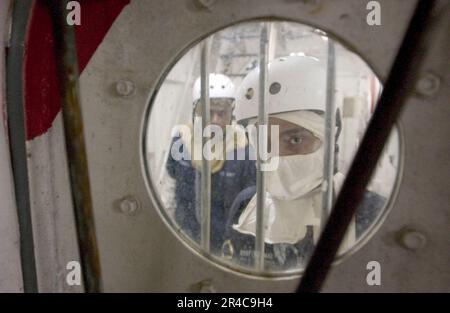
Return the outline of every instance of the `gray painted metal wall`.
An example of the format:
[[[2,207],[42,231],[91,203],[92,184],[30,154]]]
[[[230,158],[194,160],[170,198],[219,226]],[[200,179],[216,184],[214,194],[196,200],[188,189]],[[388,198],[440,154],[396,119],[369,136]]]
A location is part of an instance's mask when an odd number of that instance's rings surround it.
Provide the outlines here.
[[[195,1],[151,1],[135,0],[123,10],[81,77],[81,89],[91,173],[94,203],[105,287],[109,291],[195,291],[201,281],[210,279],[217,291],[292,291],[299,280],[266,280],[252,279],[220,269],[191,252],[171,232],[161,220],[147,191],[142,169],[140,146],[141,124],[148,100],[164,70],[182,50],[195,41],[216,30],[239,21],[270,16],[308,23],[329,31],[361,55],[381,78],[385,79],[400,43],[414,6],[414,1],[381,1],[383,18],[381,27],[367,26],[365,1],[217,1],[207,9],[197,5]],[[448,213],[448,192],[444,190],[448,176],[448,145],[444,144],[449,133],[449,108],[445,105],[449,90],[442,88],[433,98],[419,98],[413,95],[401,121],[404,131],[405,152],[403,178],[394,207],[383,226],[366,246],[336,268],[329,277],[326,291],[427,291],[448,290],[450,279],[448,272],[449,256],[442,253],[450,244]],[[445,36],[449,6],[437,16],[436,24],[442,23],[433,34],[435,43],[428,48],[426,71],[436,72],[443,80],[448,80],[449,73],[444,71],[446,59],[442,52],[448,51],[449,41]],[[398,232],[407,225],[425,234],[429,241],[424,248],[413,252],[397,244]],[[132,216],[121,215],[113,211],[114,204],[122,197],[136,197],[141,205],[139,213]],[[369,287],[366,282],[366,264],[372,260],[380,261],[383,273],[381,287]],[[112,85],[124,78],[132,80],[137,89],[132,98],[122,98],[110,92]],[[419,130],[416,125],[423,125],[424,120],[428,125]]]
[[[366,2],[358,0],[275,1],[259,0],[212,1],[212,6],[204,7],[196,0],[132,0],[117,19],[81,76],[80,85],[94,209],[105,291],[200,291],[201,281],[210,280],[215,290],[225,292],[264,292],[293,291],[298,283],[298,278],[278,280],[257,279],[227,271],[201,258],[186,247],[166,226],[159,215],[149,194],[143,171],[141,146],[143,121],[149,99],[164,71],[186,47],[210,33],[229,25],[254,18],[273,17],[307,23],[329,32],[364,58],[383,81],[388,73],[415,4],[412,0],[382,1],[382,26],[368,26],[366,22]],[[350,258],[334,268],[324,291],[396,291],[401,292],[424,291],[450,291],[450,254],[445,253],[450,245],[448,174],[450,170],[448,161],[450,125],[449,88],[450,73],[447,54],[450,49],[450,7],[447,1],[440,1],[425,57],[424,80],[417,93],[413,91],[401,119],[404,147],[402,179],[394,205],[385,222],[372,239]],[[39,284],[42,291],[78,291],[65,285],[65,263],[77,257],[72,214],[68,193],[68,181],[59,116],[50,132],[28,144],[32,157],[29,161],[33,219],[35,229]],[[9,266],[0,273],[0,290],[21,290],[17,224],[11,186],[2,182],[0,193],[10,196],[9,205],[1,212],[9,222],[0,221],[0,260]],[[380,262],[382,269],[382,286],[369,287],[366,282],[366,264],[373,260]],[[124,79],[132,81],[136,89],[133,95],[124,98],[114,92],[116,83]],[[135,198],[140,206],[134,214],[126,214],[117,209],[122,200]],[[406,247],[405,242],[417,235],[426,238],[426,244],[415,250]],[[8,168],[3,141],[5,136],[0,133],[0,171]],[[436,77],[441,84],[435,91],[429,89],[429,77]],[[0,9],[0,23],[4,13]]]

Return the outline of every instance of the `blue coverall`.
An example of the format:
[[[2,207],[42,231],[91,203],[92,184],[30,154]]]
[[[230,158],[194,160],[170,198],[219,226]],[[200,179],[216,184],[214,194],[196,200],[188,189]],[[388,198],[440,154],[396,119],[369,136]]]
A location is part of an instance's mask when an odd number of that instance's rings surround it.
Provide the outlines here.
[[[243,148],[238,148],[227,153],[223,166],[219,171],[211,175],[211,209],[210,244],[211,250],[215,253],[219,252],[223,243],[223,237],[229,212],[234,200],[239,193],[246,188],[256,184],[256,170],[255,161],[249,159],[249,146],[248,144]],[[200,191],[195,185],[199,186],[200,180],[200,172],[193,167],[190,160],[174,160],[170,154],[166,166],[169,175],[176,180],[175,195],[176,204],[175,213],[175,220],[184,232],[198,243],[200,239],[199,202],[196,210],[196,199],[200,199]],[[237,160],[237,155],[238,149],[245,149],[245,160]],[[179,139],[179,137],[174,137],[172,144]],[[234,152],[234,160],[229,159]]]

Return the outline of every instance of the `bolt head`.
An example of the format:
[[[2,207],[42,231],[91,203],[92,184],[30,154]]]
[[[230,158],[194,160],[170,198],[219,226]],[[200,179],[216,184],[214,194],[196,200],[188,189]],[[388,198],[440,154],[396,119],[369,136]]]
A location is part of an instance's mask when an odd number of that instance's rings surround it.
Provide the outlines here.
[[[441,84],[440,78],[435,75],[431,73],[427,73],[418,79],[416,86],[416,91],[420,94],[427,97],[432,96],[437,93],[440,88],[440,84]]]
[[[215,0],[198,0],[199,4],[204,7],[207,8],[211,7],[214,4]]]
[[[206,280],[201,282],[200,283],[200,288],[199,292],[202,293],[216,293],[216,290],[212,284],[210,280]]]
[[[121,200],[119,206],[120,212],[126,215],[134,215],[138,211],[139,205],[139,204],[135,198],[129,197],[131,198],[125,198]]]
[[[426,237],[422,232],[412,229],[408,229],[403,231],[400,238],[402,246],[407,249],[413,251],[415,251],[421,249],[426,245],[427,241]]]
[[[135,86],[133,82],[129,80],[121,80],[117,82],[115,87],[116,89],[117,94],[123,97],[127,97],[131,96],[134,92],[135,90]]]

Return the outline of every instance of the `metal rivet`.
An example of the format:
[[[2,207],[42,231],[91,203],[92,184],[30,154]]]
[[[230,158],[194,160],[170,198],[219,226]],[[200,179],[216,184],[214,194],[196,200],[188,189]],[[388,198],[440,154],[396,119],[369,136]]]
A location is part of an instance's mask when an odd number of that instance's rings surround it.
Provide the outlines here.
[[[208,8],[212,6],[214,4],[215,0],[198,0],[198,1],[203,7]]]
[[[117,94],[123,97],[127,97],[133,94],[135,90],[135,86],[133,82],[129,80],[121,80],[116,83],[116,90]]]
[[[418,250],[422,248],[426,245],[427,241],[426,237],[422,232],[412,229],[406,229],[401,232],[400,239],[400,244],[407,249],[414,251]]]
[[[137,200],[135,198],[131,197],[126,197],[128,198],[123,198],[120,202],[119,206],[120,212],[126,215],[132,215],[136,214],[139,208],[139,204]]]
[[[426,73],[417,81],[416,86],[416,91],[420,94],[424,96],[432,96],[437,93],[437,92],[440,88],[440,84],[441,84],[440,78],[435,75],[431,73]]]
[[[216,293],[216,290],[212,284],[210,280],[205,280],[199,283],[199,292],[202,293]]]

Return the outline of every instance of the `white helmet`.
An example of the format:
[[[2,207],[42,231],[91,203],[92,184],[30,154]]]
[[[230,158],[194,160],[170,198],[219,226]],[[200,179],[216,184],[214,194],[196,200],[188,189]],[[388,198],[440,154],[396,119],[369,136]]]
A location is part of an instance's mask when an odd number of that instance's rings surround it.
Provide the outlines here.
[[[233,83],[230,78],[222,74],[210,73],[209,78],[209,83],[210,87],[209,92],[209,98],[228,98],[235,99],[235,87]],[[199,76],[194,83],[193,94],[193,102],[196,103],[201,97],[201,80]]]
[[[326,91],[326,65],[315,58],[307,56],[290,56],[274,59],[268,66],[268,113],[273,114],[292,111],[303,110],[310,110],[325,111]],[[247,119],[257,117],[258,113],[259,93],[259,68],[254,68],[244,79],[237,91],[236,100],[237,109],[235,111],[236,120],[239,122]]]

